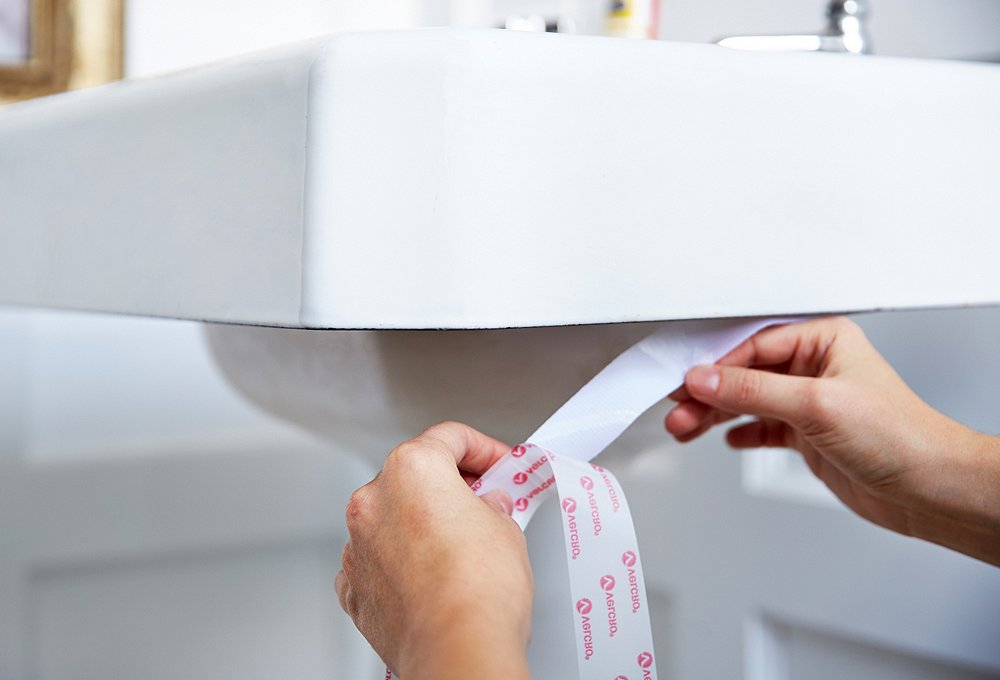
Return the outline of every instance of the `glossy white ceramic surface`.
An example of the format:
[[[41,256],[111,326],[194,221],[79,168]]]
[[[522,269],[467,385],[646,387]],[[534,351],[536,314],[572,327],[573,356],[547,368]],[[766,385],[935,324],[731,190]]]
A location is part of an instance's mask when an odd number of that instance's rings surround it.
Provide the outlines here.
[[[0,302],[308,328],[488,328],[993,303],[1000,301],[1000,268],[995,266],[1000,208],[1000,70],[997,66],[840,55],[752,54],[699,45],[469,30],[434,30],[340,35],[157,78],[141,79],[0,109]]]

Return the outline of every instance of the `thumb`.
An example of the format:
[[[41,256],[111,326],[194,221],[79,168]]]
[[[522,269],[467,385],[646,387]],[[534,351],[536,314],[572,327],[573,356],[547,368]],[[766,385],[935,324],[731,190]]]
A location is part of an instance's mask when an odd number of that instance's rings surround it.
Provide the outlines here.
[[[712,365],[695,366],[687,373],[685,384],[690,396],[701,402],[731,413],[778,419],[799,428],[806,423],[816,421],[811,410],[813,404],[811,383],[817,379],[768,372],[749,368]]]
[[[495,490],[486,493],[480,496],[481,500],[489,506],[498,511],[508,516],[512,515],[513,507],[513,503],[510,497],[505,491]]]

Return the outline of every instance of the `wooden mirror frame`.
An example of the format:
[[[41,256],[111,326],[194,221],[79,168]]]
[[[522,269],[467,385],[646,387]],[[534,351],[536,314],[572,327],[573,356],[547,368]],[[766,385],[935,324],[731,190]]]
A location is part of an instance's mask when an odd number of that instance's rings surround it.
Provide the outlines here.
[[[98,84],[121,78],[123,73],[124,0],[31,0],[30,17],[30,56],[23,64],[7,64],[0,66],[0,103],[25,99]]]

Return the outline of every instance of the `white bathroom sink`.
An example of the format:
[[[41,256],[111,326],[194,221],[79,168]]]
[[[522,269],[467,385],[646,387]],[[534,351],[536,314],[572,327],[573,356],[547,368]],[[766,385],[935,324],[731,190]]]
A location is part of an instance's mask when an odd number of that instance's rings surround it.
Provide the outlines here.
[[[304,328],[492,328],[990,303],[1000,302],[1000,189],[1000,66],[833,55],[741,53],[712,46],[487,31],[433,30],[336,36],[162,77],[141,79],[0,109],[0,302]]]
[[[459,419],[512,444],[522,440],[613,357],[658,325],[614,322],[1000,303],[1000,67],[848,56],[744,53],[708,46],[488,31],[437,30],[336,36],[163,77],[137,80],[0,108],[0,302],[229,322],[204,326],[214,359],[234,388],[261,407],[310,431],[376,469],[393,446],[440,419]],[[807,563],[799,535],[849,535],[804,507],[745,493],[738,461],[712,456],[712,443],[683,459],[663,447],[662,406],[653,408],[603,455],[629,486],[638,520],[659,531],[644,538],[657,618],[698,634],[686,612],[727,599],[754,605],[731,619],[712,618],[739,633],[723,646],[739,652],[743,634],[779,634],[759,614],[799,610],[794,588],[774,596],[768,550]],[[531,667],[535,677],[562,677],[565,660],[547,651],[574,644],[565,606],[537,606]],[[562,602],[562,556],[556,508],[528,531],[538,592]],[[856,541],[831,542],[833,554],[878,556],[884,584],[904,553],[875,552],[860,531]],[[911,639],[940,641],[939,627],[929,626]],[[923,589],[900,586],[881,601]],[[800,619],[822,630],[828,618]],[[955,630],[977,630],[975,616]]]

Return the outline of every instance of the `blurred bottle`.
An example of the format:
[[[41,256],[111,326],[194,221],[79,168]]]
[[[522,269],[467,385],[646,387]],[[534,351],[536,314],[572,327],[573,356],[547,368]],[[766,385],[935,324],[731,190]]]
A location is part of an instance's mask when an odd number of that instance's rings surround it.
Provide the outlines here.
[[[649,39],[657,39],[658,31],[661,0],[609,0],[605,24],[605,33],[610,36],[630,38]]]

